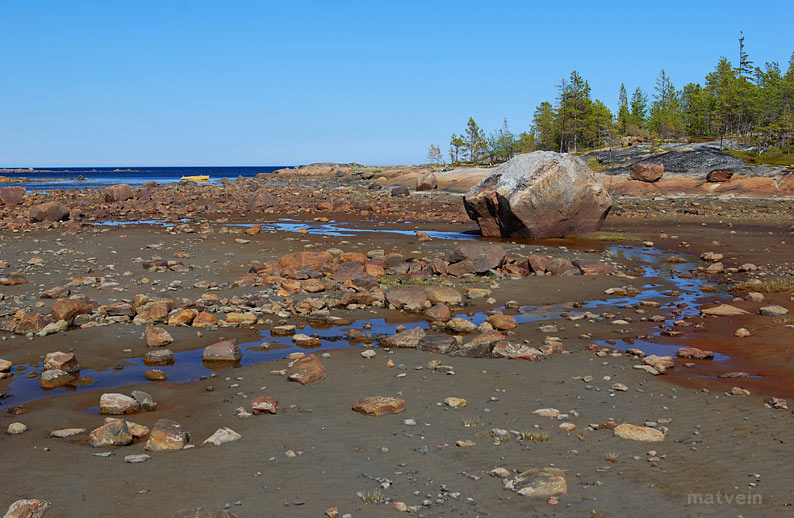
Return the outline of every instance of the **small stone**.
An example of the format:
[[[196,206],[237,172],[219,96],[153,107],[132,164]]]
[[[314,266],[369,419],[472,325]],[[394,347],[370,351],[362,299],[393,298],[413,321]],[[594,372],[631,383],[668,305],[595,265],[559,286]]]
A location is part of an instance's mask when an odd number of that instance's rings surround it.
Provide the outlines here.
[[[620,383],[614,383],[611,388],[616,391],[620,391],[625,392],[623,391],[628,391],[628,387],[624,384]]]
[[[42,388],[49,389],[60,387],[73,382],[79,378],[75,373],[70,373],[57,369],[51,369],[43,372],[39,378],[39,383]]]
[[[372,416],[381,416],[387,414],[395,414],[405,411],[406,407],[406,403],[404,399],[385,396],[370,396],[362,399],[353,403],[352,408],[355,411],[362,414]]]
[[[750,391],[740,387],[733,387],[730,392],[731,395],[742,396],[746,396],[750,395]]]
[[[739,328],[734,332],[734,336],[739,337],[747,337],[751,335],[750,331],[745,328]]]
[[[287,370],[286,373],[288,380],[298,382],[304,385],[312,383],[321,380],[325,377],[325,370],[318,357],[313,354],[309,354],[293,362]]]
[[[786,315],[789,311],[785,308],[779,305],[772,305],[770,306],[766,306],[759,309],[759,314],[765,316],[769,316],[778,317]]]
[[[146,327],[145,334],[146,342],[148,347],[161,347],[171,343],[175,340],[166,329],[159,327]]]
[[[140,409],[140,404],[132,397],[117,393],[104,393],[100,399],[100,414],[121,415],[135,413]]]
[[[132,443],[133,437],[125,421],[118,418],[118,420],[112,420],[101,426],[91,431],[89,435],[89,444],[94,447],[113,446],[124,446]]]
[[[682,348],[677,350],[677,355],[679,358],[706,359],[713,359],[714,353],[710,351],[703,350],[696,348]]]
[[[203,445],[210,444],[217,446],[220,446],[227,443],[239,440],[243,437],[240,434],[226,427],[223,427],[218,429],[215,433],[208,438],[202,443]]]
[[[19,422],[15,422],[8,425],[7,432],[10,435],[15,435],[24,433],[28,429],[26,425]]]
[[[71,437],[85,433],[88,430],[84,428],[69,428],[65,429],[54,430],[50,433],[50,437],[57,438],[67,438]]]
[[[231,361],[238,362],[242,357],[242,352],[235,340],[225,340],[206,347],[203,352],[202,357],[203,361]]]
[[[444,403],[448,406],[455,409],[464,407],[467,405],[467,401],[462,398],[452,397],[448,397],[444,399]]]
[[[128,455],[124,457],[124,463],[142,463],[147,461],[151,459],[150,455],[142,454],[137,454],[133,455]]]
[[[28,499],[26,500],[18,500],[11,504],[3,518],[42,518],[51,507],[52,504],[48,501],[36,499]]]
[[[465,440],[460,440],[456,441],[456,446],[461,447],[472,447],[476,446],[476,442],[473,441],[469,439],[463,439]]]
[[[163,451],[183,449],[190,442],[190,433],[178,423],[172,420],[166,419],[161,419],[156,422],[151,431],[149,439],[145,445],[144,449],[148,451]]]
[[[546,498],[567,493],[567,485],[563,470],[556,468],[541,468],[528,470],[505,482],[505,488],[527,497]]]
[[[565,431],[569,432],[575,430],[577,427],[574,423],[566,422],[559,424],[559,428]]]
[[[145,392],[141,391],[132,391],[131,394],[134,399],[138,402],[141,409],[148,411],[152,411],[156,409],[157,403],[153,399],[151,395]]]
[[[265,413],[272,414],[277,414],[279,410],[279,403],[274,397],[268,396],[257,396],[252,401],[252,410],[253,414],[257,415]]]
[[[144,376],[147,380],[154,381],[162,381],[168,378],[167,374],[163,371],[158,369],[149,369],[144,372]]]
[[[147,352],[144,356],[144,363],[150,365],[167,365],[175,362],[175,356],[172,350],[166,349],[160,349]]]
[[[614,428],[614,435],[624,439],[646,442],[659,442],[664,440],[664,434],[660,431],[656,429],[648,427],[638,426],[626,423],[622,423]]]

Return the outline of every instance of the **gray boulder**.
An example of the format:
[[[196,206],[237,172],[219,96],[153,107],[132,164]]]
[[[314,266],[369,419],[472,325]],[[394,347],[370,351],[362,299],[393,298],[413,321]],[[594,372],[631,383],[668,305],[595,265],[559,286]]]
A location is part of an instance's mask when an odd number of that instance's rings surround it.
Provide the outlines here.
[[[522,237],[540,238],[551,237],[561,237],[571,234],[591,232],[599,229],[611,209],[612,201],[603,184],[580,158],[568,154],[541,151],[519,155],[496,168],[493,173],[470,189],[464,197],[464,206],[470,218],[477,222],[484,236]]]

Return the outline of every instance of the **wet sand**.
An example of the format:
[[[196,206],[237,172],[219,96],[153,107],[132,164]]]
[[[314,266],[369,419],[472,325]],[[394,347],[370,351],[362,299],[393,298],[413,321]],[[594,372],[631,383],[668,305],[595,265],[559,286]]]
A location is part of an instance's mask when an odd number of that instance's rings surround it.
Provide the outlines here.
[[[733,301],[729,288],[747,274],[686,275],[709,265],[696,257],[707,250],[723,253],[726,268],[752,262],[777,274],[789,272],[793,236],[783,220],[741,222],[741,207],[730,224],[722,215],[638,218],[648,203],[609,218],[603,232],[623,235],[541,241],[489,240],[518,255],[541,251],[615,262],[621,275],[597,276],[451,279],[456,289],[490,288],[494,302],[474,298],[452,312],[480,323],[488,311],[515,300],[522,309],[504,309],[520,322],[510,339],[539,345],[550,335],[559,337],[566,352],[536,362],[487,358],[459,358],[413,350],[384,348],[377,335],[390,336],[398,325],[428,327],[421,314],[382,308],[337,309],[330,313],[343,319],[338,325],[319,325],[299,316],[261,315],[269,323],[215,330],[165,325],[175,341],[167,347],[178,354],[172,381],[145,382],[139,360],[149,350],[141,336],[145,327],[121,323],[32,338],[1,332],[0,357],[27,368],[0,382],[3,427],[22,421],[29,429],[21,435],[0,434],[0,447],[6,467],[0,475],[4,506],[20,498],[42,498],[54,503],[47,516],[173,516],[182,509],[228,510],[238,516],[320,516],[333,505],[355,517],[396,516],[395,502],[404,502],[422,516],[629,516],[659,512],[672,516],[788,516],[794,501],[788,460],[794,439],[791,411],[765,407],[765,396],[794,397],[794,363],[790,352],[794,330],[781,321],[755,314],[762,305],[792,306],[789,293],[765,294],[764,303]],[[444,253],[473,239],[473,224],[370,222],[347,217],[320,223],[289,214],[303,224],[284,223],[255,235],[237,234],[242,228],[213,223],[209,233],[182,233],[156,225],[91,227],[66,232],[57,228],[2,234],[0,255],[26,273],[28,284],[2,287],[4,307],[46,312],[53,302],[38,298],[41,291],[80,276],[101,277],[115,285],[86,284],[76,289],[103,305],[139,294],[196,300],[209,291],[229,300],[258,292],[259,287],[233,287],[255,261],[273,260],[291,251],[337,248],[350,253],[376,249],[421,257]],[[53,429],[101,426],[98,404],[102,392],[129,393],[137,389],[152,394],[158,409],[129,415],[128,420],[150,427],[160,418],[174,419],[190,431],[195,448],[171,452],[146,452],[152,458],[143,464],[124,463],[124,456],[144,453],[142,440],[123,448],[91,448],[86,433],[66,440],[47,437]],[[525,497],[504,489],[502,480],[487,473],[497,466],[516,472],[551,466],[564,470],[569,491],[554,501]],[[71,349],[76,353],[83,375],[94,371],[97,384],[44,392],[27,373],[41,371],[41,360],[47,352]],[[681,347],[698,347],[723,355],[714,360],[679,361],[665,376],[652,376],[633,367],[640,361],[620,352],[629,346],[674,354]],[[287,368],[287,352],[318,353],[327,373],[326,379],[304,387],[272,372]],[[231,337],[243,345],[243,367],[204,365],[199,358],[202,347]],[[373,394],[404,397],[408,409],[397,415],[366,417],[350,410],[354,401]],[[610,421],[654,426],[666,432],[664,442],[645,443],[615,438],[611,429],[591,427]],[[295,348],[290,337],[271,337],[270,330],[282,321],[324,336],[320,349]],[[278,398],[280,413],[239,419],[234,412],[260,394]],[[188,273],[145,271],[133,258],[176,257],[193,267]],[[361,357],[362,342],[347,340],[347,329],[370,322],[374,359]],[[713,302],[729,303],[752,313],[737,317],[702,317],[698,309]],[[220,427],[233,428],[243,439],[218,447],[200,444]],[[637,297],[607,296],[604,290],[628,285],[642,291]],[[569,417],[559,420],[532,414],[539,408],[556,408]],[[733,496],[732,503],[692,504],[717,493]],[[436,235],[431,241],[418,241],[415,230],[469,234]],[[468,400],[464,409],[453,409],[442,403],[450,395]],[[746,370],[752,379],[717,379],[716,374]],[[739,505],[737,495],[759,495],[761,503]],[[689,263],[675,265],[662,262],[670,254],[682,255]],[[536,443],[527,438],[530,432],[546,432],[550,440]],[[430,368],[433,360],[452,367],[453,375]],[[734,385],[751,390],[750,396],[727,395]],[[566,317],[587,311],[603,317],[575,320]],[[219,282],[219,290],[193,286],[202,281]],[[36,254],[46,261],[42,267],[25,265]],[[495,441],[494,430],[506,430],[511,440]],[[378,503],[366,503],[356,493],[379,497]],[[732,335],[741,326],[752,334],[740,339]],[[597,356],[589,344],[610,347]],[[572,432],[558,428],[565,421],[577,426]],[[663,336],[665,329],[677,329],[681,336]],[[658,302],[658,307],[640,305],[639,300]],[[542,325],[555,325],[557,331],[540,331]],[[455,446],[468,438],[475,446]]]

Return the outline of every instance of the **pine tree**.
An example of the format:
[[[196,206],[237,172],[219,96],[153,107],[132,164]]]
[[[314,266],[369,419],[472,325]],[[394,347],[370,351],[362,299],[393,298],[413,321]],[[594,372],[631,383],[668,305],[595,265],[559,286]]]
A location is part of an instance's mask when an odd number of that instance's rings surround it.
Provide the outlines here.
[[[585,122],[590,114],[592,103],[590,96],[590,88],[588,82],[581,77],[577,71],[572,71],[568,82],[561,85],[560,105],[558,109],[559,116],[563,118],[565,124],[560,126],[561,148],[568,152],[577,152],[584,140]]]
[[[468,152],[470,162],[474,162],[480,159],[487,150],[487,145],[484,132],[479,127],[472,117],[470,117],[465,130],[465,135],[463,138],[465,148]]]
[[[744,50],[744,38],[743,31],[740,31],[740,36],[738,40],[739,44],[739,54],[738,71],[740,76],[745,76],[743,75],[749,74],[752,69],[753,62],[749,60],[749,56]]]
[[[625,85],[622,82],[619,91],[619,104],[617,120],[618,130],[621,135],[627,135],[630,115],[629,109],[627,91]]]
[[[451,135],[449,152],[450,160],[453,164],[458,164],[459,162],[460,155],[465,146],[465,144],[462,137],[454,133]]]
[[[683,134],[683,118],[681,110],[679,94],[663,68],[656,80],[654,99],[651,109],[651,113],[649,121],[649,128],[657,134],[660,138],[665,139],[673,138]]]
[[[535,143],[539,149],[548,150],[555,150],[558,137],[556,115],[552,106],[549,102],[543,102],[535,109],[531,128]]]
[[[433,164],[438,164],[442,163],[443,159],[440,149],[437,145],[430,145],[427,155],[427,159],[428,163]]]
[[[632,95],[630,108],[629,129],[633,126],[638,130],[642,130],[646,129],[648,104],[648,98],[641,88],[637,87]]]

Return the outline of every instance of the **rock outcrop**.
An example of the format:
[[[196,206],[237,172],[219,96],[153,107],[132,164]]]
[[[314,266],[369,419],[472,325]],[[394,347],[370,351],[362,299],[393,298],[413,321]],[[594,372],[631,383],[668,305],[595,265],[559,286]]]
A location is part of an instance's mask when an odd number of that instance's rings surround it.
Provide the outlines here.
[[[542,151],[517,156],[495,169],[493,173],[469,190],[464,197],[464,205],[470,218],[477,222],[484,236],[525,237],[537,238],[556,237],[598,230],[611,208],[611,199],[604,186],[582,160],[571,155]]]

